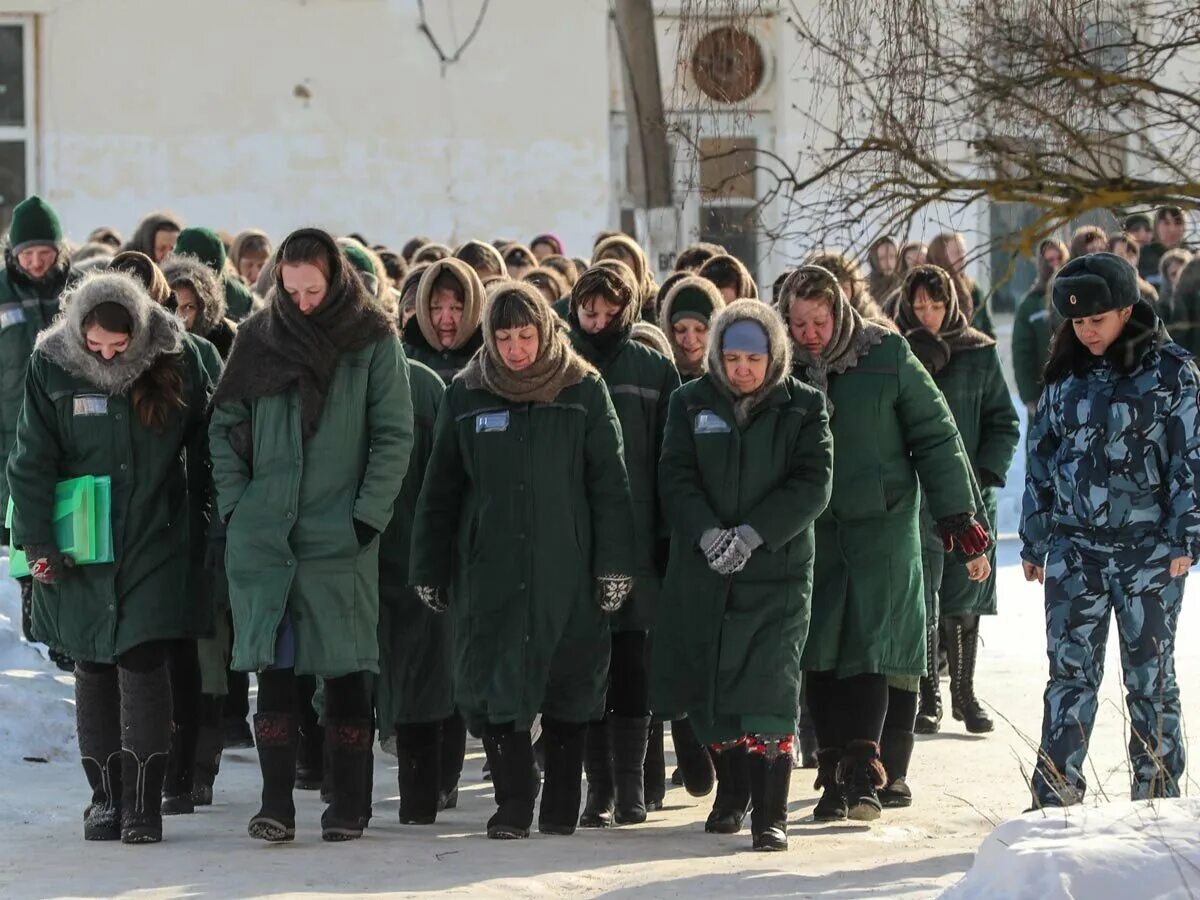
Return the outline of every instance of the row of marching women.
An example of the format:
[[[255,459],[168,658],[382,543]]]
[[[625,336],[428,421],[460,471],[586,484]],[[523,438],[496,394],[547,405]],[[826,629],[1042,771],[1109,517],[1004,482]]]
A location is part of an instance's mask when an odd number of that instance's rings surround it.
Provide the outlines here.
[[[29,559],[27,632],[75,670],[79,748],[92,795],[83,819],[87,840],[160,841],[163,818],[211,802],[223,743],[222,713],[246,672],[258,681],[253,733],[262,775],[261,806],[247,826],[251,838],[283,843],[297,836],[295,790],[320,788],[327,803],[319,828],[325,841],[358,839],[370,823],[376,741],[398,757],[399,821],[421,827],[457,805],[468,731],[482,741],[496,798],[486,835],[500,839],[601,827],[637,825],[662,806],[667,787],[663,732],[670,730],[680,782],[695,797],[715,793],[706,832],[737,834],[748,818],[755,849],[784,850],[794,757],[816,768],[817,821],[877,819],[883,808],[913,803],[907,777],[916,732],[941,728],[939,645],[948,659],[952,716],[976,733],[993,727],[973,688],[980,616],[995,613],[995,501],[1019,442],[983,295],[964,273],[962,236],[942,235],[928,246],[875,243],[870,260],[886,274],[877,303],[853,259],[823,252],[779,279],[765,302],[743,264],[713,244],[689,247],[660,287],[639,244],[621,233],[602,233],[587,260],[568,257],[556,236],[447,246],[416,238],[400,252],[305,227],[275,244],[261,231],[235,237],[155,214],[126,246],[107,228],[70,256],[55,211],[34,196],[13,215],[0,308],[0,396],[13,516],[10,543]],[[1130,264],[1099,253],[1062,268],[1052,294],[1063,317],[1034,430],[1024,556],[1028,576],[1046,580],[1052,660],[1037,802],[1081,798],[1083,741],[1067,734],[1095,713],[1061,642],[1123,575],[1091,576],[1108,529],[1136,525],[1142,541],[1118,558],[1132,567],[1142,551],[1170,558],[1160,588],[1178,591],[1195,541],[1195,370],[1143,301]],[[61,543],[54,503],[60,484],[84,476],[110,479],[112,562],[77,561]],[[1182,755],[1163,659],[1136,699],[1147,793],[1177,791]],[[1158,452],[1133,452],[1132,437],[1079,412],[1089,403],[1155,401],[1126,417]],[[1145,618],[1140,638],[1169,647],[1171,612]],[[1084,461],[1096,490],[1068,496]],[[1121,440],[1123,464],[1104,452]]]

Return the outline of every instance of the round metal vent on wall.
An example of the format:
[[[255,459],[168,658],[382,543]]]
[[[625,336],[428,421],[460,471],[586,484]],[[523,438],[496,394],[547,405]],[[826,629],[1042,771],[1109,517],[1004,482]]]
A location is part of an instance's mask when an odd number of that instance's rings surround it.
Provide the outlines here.
[[[731,26],[724,26],[713,30],[700,39],[692,53],[691,62],[692,74],[700,90],[709,97],[723,103],[736,103],[748,99],[761,87],[765,76],[766,62],[762,48],[756,38],[746,30]]]

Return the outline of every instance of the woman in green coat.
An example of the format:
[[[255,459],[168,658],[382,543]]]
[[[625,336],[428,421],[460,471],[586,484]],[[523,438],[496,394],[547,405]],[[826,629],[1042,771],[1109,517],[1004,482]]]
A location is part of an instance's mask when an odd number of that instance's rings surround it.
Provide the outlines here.
[[[922,340],[945,347],[944,364],[934,366],[933,376],[952,413],[983,498],[983,508],[975,511],[980,524],[995,533],[997,511],[995,490],[1003,486],[1019,440],[1019,421],[1006,384],[994,340],[968,324],[949,274],[935,265],[917,267],[905,275],[896,319],[898,327],[910,340],[920,332]],[[942,640],[947,648],[951,679],[952,714],[972,733],[988,733],[995,726],[974,693],[974,674],[979,631],[979,616],[996,614],[995,543],[986,554],[993,574],[983,581],[973,580],[967,570],[946,558],[941,583],[935,586],[940,606]],[[924,677],[927,695],[937,694],[937,671],[932,664]],[[941,698],[927,698],[937,707]]]
[[[696,276],[687,276],[678,280],[662,299],[659,311],[659,325],[669,342],[674,353],[676,366],[684,384],[699,377],[707,371],[709,330],[711,321],[727,304],[718,287],[707,279]]]
[[[792,765],[791,746],[798,710],[802,653],[812,602],[813,524],[829,500],[833,455],[828,419],[820,393],[790,377],[791,354],[783,325],[768,305],[744,298],[728,306],[713,323],[707,374],[676,392],[671,401],[660,467],[659,491],[671,529],[671,551],[662,597],[653,663],[655,700],[662,708],[687,710],[701,739],[713,746],[719,760],[742,747],[749,755],[750,796],[736,809],[718,804],[705,827],[709,832],[736,833],[751,799],[754,849],[786,849],[787,798]]]
[[[76,660],[76,709],[80,752],[94,798],[85,815],[84,839],[141,843],[161,840],[161,795],[171,737],[172,703],[166,651],[170,642],[203,636],[212,626],[211,599],[189,591],[198,558],[202,563],[205,534],[194,529],[193,509],[205,517],[209,504],[205,416],[212,384],[194,347],[186,342],[181,324],[151,299],[141,284],[127,274],[101,273],[87,277],[72,294],[65,312],[41,337],[31,359],[16,444],[7,467],[15,509],[13,542],[25,549],[34,579],[33,636]],[[113,563],[75,566],[57,544],[53,515],[57,483],[82,476],[110,477]]]
[[[813,814],[820,820],[877,818],[882,808],[876,790],[888,781],[879,757],[879,743],[887,711],[889,678],[917,680],[925,671],[926,651],[919,515],[922,488],[945,544],[961,549],[962,557],[982,555],[988,544],[987,531],[976,522],[970,470],[954,421],[939,390],[900,334],[864,320],[853,310],[831,272],[807,265],[790,275],[780,294],[779,309],[794,342],[795,374],[827,396],[836,460],[830,504],[817,522],[812,618],[803,658],[806,692],[819,743],[817,786],[825,790]]]
[[[635,512],[635,590],[613,619],[610,675],[604,717],[589,723],[586,739],[585,766],[588,782],[587,801],[579,822],[583,828],[644,822],[648,809],[660,809],[665,793],[661,722],[651,723],[647,666],[649,632],[666,555],[661,552],[665,534],[657,493],[657,469],[669,398],[681,382],[671,361],[630,339],[639,311],[639,288],[631,269],[612,259],[587,270],[571,289],[569,319],[572,345],[603,377],[621,426],[624,456]]]
[[[263,778],[262,807],[248,825],[251,837],[276,842],[295,838],[295,810],[292,797],[297,741],[296,676],[312,674],[325,678],[326,741],[330,751],[332,802],[322,817],[322,838],[335,842],[362,836],[362,812],[369,804],[367,770],[372,730],[369,674],[378,671],[379,535],[387,526],[408,465],[413,429],[407,362],[389,315],[376,306],[332,237],[314,228],[290,234],[277,252],[269,307],[244,321],[214,399],[210,439],[219,513],[227,525],[226,567],[234,622],[233,667],[259,673],[256,741]]]
[[[1039,244],[1037,265],[1038,273],[1034,284],[1018,305],[1015,314],[1012,336],[1012,354],[1014,375],[1021,401],[1032,415],[1043,389],[1043,372],[1048,353],[1053,326],[1051,306],[1048,297],[1048,286],[1054,274],[1070,258],[1066,243],[1049,237]]]
[[[480,327],[485,295],[483,285],[474,269],[460,259],[446,258],[429,264],[418,284],[414,316],[408,320],[403,332],[406,353],[409,357],[425,364],[432,369],[447,383],[471,360],[483,342]]]
[[[599,374],[572,349],[561,322],[534,286],[504,281],[495,288],[485,312],[483,349],[450,385],[440,407],[433,450],[418,503],[408,577],[425,603],[435,610],[450,610],[455,636],[455,701],[473,727],[482,731],[499,807],[488,823],[489,838],[526,838],[532,821],[536,785],[529,729],[540,711],[547,759],[538,828],[545,834],[572,834],[578,821],[585,725],[602,714],[611,640],[609,616],[621,607],[632,586],[634,517],[617,416]]]
[[[409,585],[409,557],[417,502],[432,452],[435,422],[446,385],[432,370],[417,361],[410,361],[409,375],[413,410],[414,436],[408,469],[391,521],[380,539],[380,672],[376,689],[376,714],[381,739],[396,738],[401,824],[434,824],[438,810],[457,806],[457,782],[463,758],[457,754],[457,769],[452,770],[453,781],[448,784],[441,760],[447,720],[462,721],[454,712],[451,681],[452,643],[449,619],[426,608]]]

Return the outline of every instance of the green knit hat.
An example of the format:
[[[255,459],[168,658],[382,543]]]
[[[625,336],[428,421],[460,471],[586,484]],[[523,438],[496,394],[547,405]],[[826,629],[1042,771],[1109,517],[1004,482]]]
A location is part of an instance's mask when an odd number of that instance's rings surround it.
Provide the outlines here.
[[[375,293],[378,283],[377,271],[369,254],[358,243],[345,243],[341,248],[351,265],[358,273],[371,293]]]
[[[11,250],[14,254],[33,246],[43,245],[60,246],[64,238],[59,219],[53,208],[43,199],[36,195],[31,195],[14,208],[10,226],[9,235]]]
[[[712,317],[715,306],[710,295],[701,289],[686,286],[675,295],[671,310],[671,322],[674,324],[685,318],[693,318],[707,324]]]
[[[187,227],[179,233],[173,252],[179,255],[191,255],[198,259],[219,276],[223,275],[227,254],[223,243],[215,230],[204,227]]]

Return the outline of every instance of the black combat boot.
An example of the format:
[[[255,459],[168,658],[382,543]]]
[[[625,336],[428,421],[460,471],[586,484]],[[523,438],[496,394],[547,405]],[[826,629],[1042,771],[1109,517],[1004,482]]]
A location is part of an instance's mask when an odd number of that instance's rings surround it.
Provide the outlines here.
[[[927,629],[927,673],[919,679],[919,703],[914,730],[915,734],[934,734],[938,732],[943,714],[942,698],[940,691],[940,677],[938,673],[937,662],[940,629],[936,626]]]
[[[974,682],[979,634],[979,620],[977,616],[946,618],[944,622],[947,632],[947,650],[950,666],[952,714],[954,719],[963,722],[968,732],[974,734],[988,733],[994,730],[994,723],[974,693]]]

